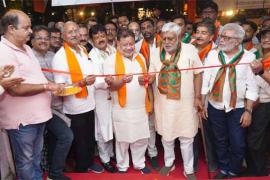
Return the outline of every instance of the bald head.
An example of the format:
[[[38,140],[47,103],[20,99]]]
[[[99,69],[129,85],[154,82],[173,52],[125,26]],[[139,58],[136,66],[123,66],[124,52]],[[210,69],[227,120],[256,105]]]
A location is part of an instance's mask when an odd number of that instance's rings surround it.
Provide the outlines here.
[[[2,18],[1,23],[3,30],[4,34],[8,29],[8,26],[13,25],[11,26],[17,27],[19,23],[20,18],[24,18],[29,20],[30,22],[30,18],[22,11],[18,10],[13,9],[15,10],[10,10],[4,14],[4,16]]]
[[[30,37],[32,33],[31,25],[31,21],[29,17],[23,12],[19,10],[10,10],[2,17],[1,24],[2,25],[5,36],[5,38],[9,40],[12,43],[19,47],[22,47],[26,42],[30,40]]]
[[[63,40],[72,47],[75,47],[79,45],[80,41],[79,27],[76,23],[72,21],[69,21],[65,23],[63,29]]]

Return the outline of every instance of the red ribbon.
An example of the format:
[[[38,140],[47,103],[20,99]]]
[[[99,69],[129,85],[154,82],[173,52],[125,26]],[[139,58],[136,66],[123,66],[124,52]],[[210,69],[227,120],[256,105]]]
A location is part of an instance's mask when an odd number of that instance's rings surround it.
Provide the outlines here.
[[[120,74],[110,74],[94,75],[93,73],[93,76],[98,77],[108,77],[112,76],[112,77],[116,76],[131,75],[145,75],[143,76],[150,74],[157,74],[161,72],[159,71],[156,71],[152,72],[142,73],[138,73]],[[184,68],[178,69],[181,71],[197,70],[201,69],[205,69],[221,67],[226,67],[235,66],[233,65],[230,64],[226,65],[220,65],[204,66],[200,67]],[[58,70],[52,69],[42,68],[42,71],[45,72],[57,73],[64,74],[76,74],[79,72],[73,72]],[[269,62],[267,61],[264,62],[263,65],[265,68],[265,65],[270,66],[270,59]],[[250,65],[250,63],[239,63],[235,65]],[[82,74],[86,76],[90,74]]]

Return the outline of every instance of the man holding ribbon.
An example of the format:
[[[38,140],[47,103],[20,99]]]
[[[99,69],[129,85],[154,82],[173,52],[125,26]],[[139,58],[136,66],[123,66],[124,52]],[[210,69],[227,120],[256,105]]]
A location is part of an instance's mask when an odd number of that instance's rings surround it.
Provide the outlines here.
[[[6,87],[5,92],[1,95],[0,106],[0,129],[6,129],[9,136],[16,166],[17,179],[24,180],[33,179],[42,180],[42,171],[40,165],[43,143],[43,135],[45,124],[52,116],[50,105],[51,103],[51,92],[56,93],[61,93],[63,90],[63,86],[53,83],[47,81],[41,70],[41,68],[30,47],[25,44],[29,41],[32,31],[30,18],[24,12],[17,10],[10,10],[1,18],[1,24],[4,30],[4,36],[1,37],[0,49],[0,53],[3,57],[0,62],[0,66],[10,65],[14,65],[14,71],[7,74],[5,76],[13,78],[21,77],[16,85],[12,86]]]
[[[175,166],[174,163],[175,157],[174,148],[176,139],[180,139],[180,145],[184,166],[184,175],[189,179],[196,179],[193,167],[193,140],[198,130],[198,118],[196,110],[200,110],[202,108],[200,90],[201,92],[201,75],[202,69],[195,70],[194,68],[203,66],[198,56],[197,51],[193,45],[187,44],[181,42],[180,35],[184,29],[182,29],[175,23],[171,22],[164,25],[162,29],[162,46],[159,53],[151,58],[149,72],[160,72],[156,76],[156,80],[154,83],[154,106],[156,118],[156,122],[155,123],[157,132],[162,136],[162,142],[164,149],[164,156],[165,166],[160,170],[160,174],[165,175],[169,175],[169,172],[174,170]],[[180,71],[181,68],[189,68],[189,70]]]
[[[63,30],[63,34],[64,46],[59,49],[55,55],[52,62],[52,67],[54,70],[67,71],[71,74],[54,73],[54,80],[58,83],[64,83],[73,86],[81,86],[82,91],[74,95],[64,97],[63,102],[63,111],[71,120],[71,127],[74,137],[72,148],[75,158],[75,168],[76,172],[87,172],[90,170],[96,173],[100,173],[104,171],[102,167],[94,163],[95,135],[95,121],[94,116],[95,100],[93,83],[95,82],[95,76],[92,74],[97,74],[95,64],[88,58],[88,54],[85,48],[79,45],[80,41],[79,27],[75,22],[69,21],[65,23]]]
[[[220,179],[237,176],[240,172],[246,148],[246,129],[251,123],[251,116],[253,103],[257,98],[257,88],[254,75],[249,64],[255,59],[255,55],[243,49],[241,44],[245,35],[244,29],[236,23],[230,23],[225,25],[221,32],[220,38],[220,42],[217,49],[210,52],[205,63],[205,66],[212,66],[221,65],[218,67],[205,69],[203,79],[202,91],[203,101],[208,94],[209,96],[209,102],[207,110],[204,107],[203,116],[206,120],[207,116],[212,127],[218,160],[218,164],[220,171],[215,175],[214,179]]]
[[[105,78],[111,91],[112,99],[112,114],[114,131],[116,142],[116,155],[117,165],[119,172],[123,173],[127,172],[129,165],[129,149],[130,147],[132,158],[134,169],[140,170],[142,174],[147,174],[151,172],[150,169],[145,166],[145,154],[148,143],[148,139],[150,135],[149,130],[148,114],[152,109],[148,96],[147,85],[145,87],[140,81],[138,75],[133,75],[131,74],[143,73],[147,73],[147,67],[144,59],[142,55],[135,52],[135,37],[132,31],[123,29],[118,32],[117,40],[118,46],[118,50],[107,58],[104,64],[104,74],[116,74],[117,76]]]

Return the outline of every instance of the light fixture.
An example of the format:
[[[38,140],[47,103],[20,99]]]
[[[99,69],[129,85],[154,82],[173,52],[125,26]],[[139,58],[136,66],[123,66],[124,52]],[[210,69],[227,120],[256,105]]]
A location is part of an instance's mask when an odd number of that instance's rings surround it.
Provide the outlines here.
[[[95,12],[93,10],[91,13],[91,16],[95,16]]]
[[[84,12],[82,11],[80,11],[79,14],[80,16],[84,16]]]
[[[233,16],[234,15],[234,11],[233,10],[229,10],[225,12],[225,15],[228,16]]]

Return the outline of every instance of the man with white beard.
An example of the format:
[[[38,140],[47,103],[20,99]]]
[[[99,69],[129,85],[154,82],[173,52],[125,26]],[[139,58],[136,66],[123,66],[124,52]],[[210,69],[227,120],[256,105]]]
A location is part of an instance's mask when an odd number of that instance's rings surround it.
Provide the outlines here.
[[[183,68],[192,68],[201,67],[202,64],[197,53],[197,51],[193,45],[182,43],[180,38],[183,29],[175,23],[171,22],[163,26],[161,35],[162,39],[162,45],[160,49],[160,52],[152,55],[150,62],[149,72],[154,72],[161,71],[156,77],[156,80],[153,87],[154,95],[155,123],[157,132],[162,136],[162,142],[164,149],[164,157],[165,165],[160,169],[160,174],[168,176],[167,175],[176,168],[174,163],[175,157],[174,147],[176,139],[179,139],[184,168],[184,174],[187,179],[196,179],[193,166],[193,141],[198,129],[198,116],[196,110],[200,110],[202,108],[200,91],[202,78],[201,74],[202,70],[198,69],[185,71],[179,71]]]
[[[222,65],[220,67],[205,69],[203,77],[202,94],[204,100],[207,94],[209,97],[208,109],[204,108],[202,112],[204,118],[210,121],[213,132],[216,149],[218,166],[220,170],[215,176],[214,179],[232,178],[238,176],[241,170],[242,163],[246,150],[246,129],[251,123],[251,117],[253,105],[253,102],[257,100],[258,92],[254,74],[252,72],[250,65],[236,65],[240,63],[251,63],[255,58],[254,54],[244,49],[241,44],[245,35],[244,29],[236,23],[229,23],[224,26],[221,32],[219,45],[217,50],[212,50],[208,55],[205,66],[209,66]]]

